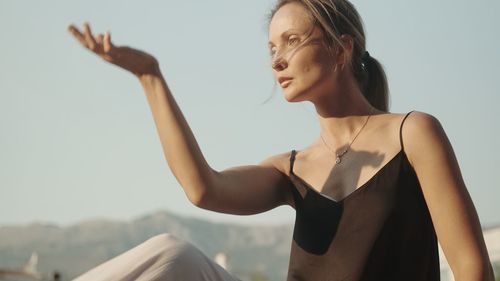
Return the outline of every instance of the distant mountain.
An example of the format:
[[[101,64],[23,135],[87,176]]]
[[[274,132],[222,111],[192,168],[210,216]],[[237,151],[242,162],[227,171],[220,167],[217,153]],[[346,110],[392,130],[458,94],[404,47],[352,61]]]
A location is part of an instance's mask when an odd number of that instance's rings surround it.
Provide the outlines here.
[[[56,225],[36,223],[22,226],[6,226],[0,227],[0,268],[17,268],[25,264],[33,251],[39,254],[38,270],[48,276],[56,270],[62,274],[62,280],[68,280],[109,259],[143,242],[149,238],[158,234],[169,232],[194,244],[208,256],[212,258],[219,252],[224,252],[229,258],[227,262],[230,271],[244,279],[251,274],[265,276],[272,280],[282,280],[286,279],[292,235],[293,225],[271,226],[244,226],[209,222],[198,219],[182,217],[166,211],[162,211],[136,219],[130,222],[125,222],[106,220],[91,220],[67,227],[60,227]]]

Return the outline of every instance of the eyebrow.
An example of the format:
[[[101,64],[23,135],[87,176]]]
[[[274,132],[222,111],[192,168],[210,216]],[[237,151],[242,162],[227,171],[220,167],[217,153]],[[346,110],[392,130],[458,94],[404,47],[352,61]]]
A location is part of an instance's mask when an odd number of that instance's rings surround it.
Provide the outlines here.
[[[301,32],[300,30],[291,28],[292,29],[289,29],[283,32],[280,36],[280,38],[285,39],[289,34],[294,33]],[[269,41],[268,44],[268,46],[274,46],[275,44],[271,41]]]

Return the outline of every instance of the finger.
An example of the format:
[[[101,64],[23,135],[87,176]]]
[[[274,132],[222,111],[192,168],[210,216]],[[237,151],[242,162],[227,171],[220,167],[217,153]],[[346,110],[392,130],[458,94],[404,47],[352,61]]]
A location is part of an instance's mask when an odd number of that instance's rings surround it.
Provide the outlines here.
[[[96,42],[99,44],[103,44],[103,40],[104,36],[102,33],[99,33],[96,37]]]
[[[109,31],[107,31],[106,33],[105,31],[103,43],[104,52],[109,53],[114,46],[113,45],[111,42],[111,36]]]
[[[91,31],[90,26],[86,21],[84,24],[84,36],[85,40],[87,43],[87,47],[92,50],[95,50],[97,44],[93,36]]]
[[[87,45],[84,36],[79,30],[78,28],[71,24],[72,25],[68,26],[68,30],[80,43],[86,47],[87,47]]]

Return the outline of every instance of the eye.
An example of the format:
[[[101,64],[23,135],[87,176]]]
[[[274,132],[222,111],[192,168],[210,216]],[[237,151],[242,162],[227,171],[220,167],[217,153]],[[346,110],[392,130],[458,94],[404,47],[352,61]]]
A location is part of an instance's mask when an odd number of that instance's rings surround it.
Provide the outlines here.
[[[274,47],[269,50],[269,54],[272,58],[274,56],[276,52],[275,47]]]
[[[292,46],[299,42],[299,38],[296,36],[290,36],[288,39],[288,45],[291,46]]]

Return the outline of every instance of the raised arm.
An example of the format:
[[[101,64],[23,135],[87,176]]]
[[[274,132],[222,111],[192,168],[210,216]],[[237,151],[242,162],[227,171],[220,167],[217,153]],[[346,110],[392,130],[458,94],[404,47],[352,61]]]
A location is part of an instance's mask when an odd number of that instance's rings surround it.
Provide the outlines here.
[[[456,281],[494,281],[493,273],[476,210],[462,178],[458,163],[450,143],[439,121],[431,115],[420,112],[413,112],[406,121],[403,132],[404,147],[409,160],[414,168],[420,183],[436,232],[439,241],[450,266]]]
[[[289,182],[288,177],[281,173],[279,168],[286,155],[279,155],[268,158],[257,165],[251,165],[234,167],[221,171],[215,171],[207,163],[188,125],[167,86],[161,76],[155,75],[147,75],[140,78],[144,87],[154,118],[163,148],[164,153],[170,168],[185,191],[191,202],[199,207],[218,212],[237,214],[253,214],[263,212],[286,203],[290,201],[288,186]]]
[[[111,41],[109,33],[93,36],[88,24],[84,24],[83,32],[71,24],[68,29],[81,44],[105,60],[122,68],[134,74],[139,80],[144,89],[155,123],[160,139],[166,160],[175,177],[183,188],[189,200],[194,204],[199,207],[220,212],[238,214],[252,214],[262,212],[291,201],[288,187],[289,181],[279,168],[283,155],[275,156],[265,160],[258,165],[235,167],[219,172],[212,169],[205,159],[188,124],[161,74],[158,63],[154,57],[144,52],[129,47],[115,46]]]

